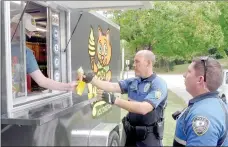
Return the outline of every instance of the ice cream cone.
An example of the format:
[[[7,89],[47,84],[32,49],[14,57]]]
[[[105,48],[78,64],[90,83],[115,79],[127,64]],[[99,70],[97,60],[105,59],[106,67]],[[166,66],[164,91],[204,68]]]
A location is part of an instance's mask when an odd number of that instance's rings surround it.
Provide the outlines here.
[[[78,79],[77,77],[78,81],[78,86],[76,88],[76,92],[78,95],[82,95],[84,91],[86,83],[83,81],[83,79],[84,72],[81,66],[77,71],[77,73]]]
[[[81,66],[77,71],[78,80],[81,81],[83,80],[84,71]]]

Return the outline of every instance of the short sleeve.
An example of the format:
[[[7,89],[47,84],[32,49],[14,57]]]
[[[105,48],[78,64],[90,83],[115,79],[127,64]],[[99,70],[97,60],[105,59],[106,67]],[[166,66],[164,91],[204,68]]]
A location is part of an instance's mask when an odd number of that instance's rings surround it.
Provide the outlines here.
[[[39,69],[39,67],[36,60],[34,55],[32,51],[33,50],[31,50],[27,48],[26,51],[26,70],[28,74],[29,74]]]
[[[168,90],[167,87],[166,83],[163,80],[157,79],[153,82],[153,86],[148,94],[145,98],[144,100],[150,103],[155,108],[163,101],[166,99],[167,99]]]
[[[119,86],[120,86],[121,92],[122,94],[127,93],[128,93],[128,88],[131,83],[135,78],[131,78],[123,80],[122,80],[118,82]]]
[[[187,137],[186,146],[217,146],[217,143],[219,139],[218,135],[219,133],[215,130],[219,130],[213,127],[217,127],[213,125],[212,125],[211,121],[207,116],[200,114],[194,115],[194,114],[188,117],[185,128]]]

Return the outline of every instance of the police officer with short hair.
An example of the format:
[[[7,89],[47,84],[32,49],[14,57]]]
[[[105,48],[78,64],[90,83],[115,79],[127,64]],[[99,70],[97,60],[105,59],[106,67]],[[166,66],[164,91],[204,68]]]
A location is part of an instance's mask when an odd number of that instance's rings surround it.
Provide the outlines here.
[[[127,138],[126,142],[126,146],[162,146],[162,142],[164,126],[164,119],[163,117],[164,113],[164,109],[166,105],[168,92],[166,82],[156,75],[153,71],[153,64],[155,61],[155,55],[151,51],[147,50],[141,50],[135,55],[134,62],[135,73],[136,77],[120,81],[117,83],[110,83],[112,82],[98,80],[97,78],[92,78],[95,76],[91,73],[89,73],[84,76],[84,81],[88,83],[91,82],[92,84],[105,91],[108,91],[102,93],[102,97],[107,103],[114,104],[130,112],[123,120],[122,119]],[[124,100],[116,97],[112,94],[107,92],[127,93],[130,100]]]
[[[221,66],[218,61],[212,58],[206,57],[201,57],[193,60],[189,66],[187,72],[184,74],[186,89],[193,97],[189,102],[187,107],[180,115],[176,114],[174,116],[177,120],[175,135],[173,146],[228,146],[228,137],[227,133],[228,129],[228,108],[226,104],[219,98],[217,90],[220,86],[222,82],[223,75]]]

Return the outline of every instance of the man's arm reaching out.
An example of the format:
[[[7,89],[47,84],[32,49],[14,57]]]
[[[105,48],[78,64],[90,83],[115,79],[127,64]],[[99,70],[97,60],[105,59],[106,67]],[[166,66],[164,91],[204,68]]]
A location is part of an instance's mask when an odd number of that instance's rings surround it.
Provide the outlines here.
[[[114,92],[121,93],[121,89],[118,83],[113,83],[108,81],[104,81],[97,79],[94,73],[91,72],[86,74],[83,77],[83,81],[87,83],[90,83],[95,86],[98,87],[98,88],[108,92]]]
[[[120,87],[118,83],[114,83],[106,81],[102,81],[98,79],[96,77],[92,79],[91,84],[92,84],[100,89],[101,89],[108,92],[114,92],[121,93],[121,91]]]
[[[111,104],[114,104],[130,112],[131,112],[144,115],[153,110],[154,109],[152,105],[148,102],[141,102],[129,101],[118,98],[114,98],[116,97],[112,94],[106,93],[109,92],[113,92],[122,93],[121,87],[120,86],[119,83],[114,83],[106,81],[102,81],[96,78],[93,73],[89,73],[85,75],[83,80],[87,83],[90,83],[102,90],[107,91],[107,92],[102,93],[102,94],[98,92],[99,95],[103,95],[101,97],[107,102]],[[126,89],[126,85],[125,87],[124,89]],[[122,87],[123,89],[123,85]]]
[[[77,86],[76,82],[66,83],[64,83],[58,82],[44,76],[42,72],[39,69],[31,73],[30,74],[30,75],[33,79],[40,87],[47,88],[53,90],[68,91],[74,91],[76,84]]]
[[[33,53],[32,50],[31,50],[27,48],[26,51],[26,70],[27,72],[37,84],[41,87],[53,90],[70,91],[74,91],[75,88],[77,84],[76,82],[66,83],[64,83],[58,82],[44,76],[42,72],[40,70],[38,66],[37,62]]]

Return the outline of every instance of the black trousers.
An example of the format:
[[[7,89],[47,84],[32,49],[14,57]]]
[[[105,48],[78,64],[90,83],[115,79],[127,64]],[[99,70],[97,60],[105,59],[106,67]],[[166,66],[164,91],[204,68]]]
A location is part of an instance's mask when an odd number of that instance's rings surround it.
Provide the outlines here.
[[[128,147],[138,146],[139,147],[144,147],[157,146],[155,147],[163,146],[162,141],[162,140],[157,139],[153,133],[149,133],[146,138],[145,140],[141,140],[137,139],[135,135],[133,134],[126,134],[126,142],[125,146]]]

